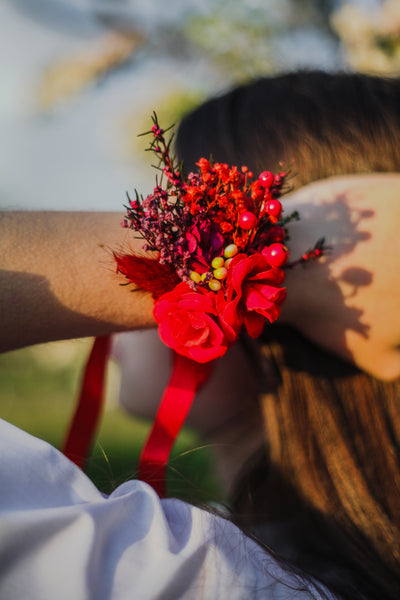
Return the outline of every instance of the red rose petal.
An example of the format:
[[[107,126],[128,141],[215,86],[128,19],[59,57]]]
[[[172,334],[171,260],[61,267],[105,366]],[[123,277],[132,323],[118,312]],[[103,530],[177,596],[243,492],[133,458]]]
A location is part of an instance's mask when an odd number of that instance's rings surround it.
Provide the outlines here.
[[[254,339],[260,336],[264,328],[265,324],[265,320],[263,316],[255,312],[247,312],[244,319],[245,326],[248,333],[250,337]]]

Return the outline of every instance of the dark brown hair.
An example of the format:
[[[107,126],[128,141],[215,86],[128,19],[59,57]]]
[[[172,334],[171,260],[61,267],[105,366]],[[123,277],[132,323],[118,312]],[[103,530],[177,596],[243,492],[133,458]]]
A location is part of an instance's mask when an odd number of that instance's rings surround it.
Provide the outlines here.
[[[313,345],[291,328],[278,325],[267,331],[261,351],[276,368],[276,380],[261,398],[267,444],[252,460],[237,483],[232,502],[236,519],[241,526],[257,532],[265,543],[294,564],[321,581],[343,598],[360,599],[400,598],[400,382],[382,382],[365,374],[353,366]]]
[[[267,169],[275,171],[279,162],[292,167],[294,174],[293,185],[297,187],[329,175],[369,172],[396,171],[400,169],[400,80],[375,78],[362,75],[339,74],[333,75],[321,72],[300,72],[259,80],[246,86],[239,87],[224,95],[210,100],[183,119],[178,130],[177,147],[187,169],[191,170],[200,156],[211,156],[217,161],[247,165],[255,174]]]
[[[277,325],[268,329],[260,350],[276,368],[276,382],[261,398],[267,441],[244,471],[232,499],[235,519],[240,525],[254,530],[261,539],[296,567],[313,576],[340,597],[353,600],[399,599],[400,595],[400,384],[380,382],[347,363],[314,346],[289,327]],[[256,173],[266,169],[274,170],[279,161],[291,166],[295,174],[292,183],[297,187],[314,180],[337,174],[400,171],[400,81],[353,74],[329,74],[318,72],[300,72],[260,80],[207,102],[183,120],[177,135],[177,150],[190,170],[199,157],[212,155],[215,160],[247,166]]]

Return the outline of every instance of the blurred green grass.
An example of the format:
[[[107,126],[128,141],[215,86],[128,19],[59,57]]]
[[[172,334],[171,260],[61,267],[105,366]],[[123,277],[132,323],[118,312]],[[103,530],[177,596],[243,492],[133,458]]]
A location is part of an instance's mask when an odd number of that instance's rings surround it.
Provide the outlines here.
[[[0,391],[1,403],[0,416],[24,430],[60,448],[74,411],[81,378],[92,340],[85,339],[50,343],[22,349],[0,355]],[[85,471],[102,492],[109,493],[118,485],[135,476],[139,455],[151,423],[127,414],[118,404],[119,371],[116,365],[110,362],[107,377],[106,404],[98,435]],[[168,494],[192,502],[214,502],[222,499],[213,465],[211,452],[194,432],[184,428],[176,441],[169,463],[167,478]]]

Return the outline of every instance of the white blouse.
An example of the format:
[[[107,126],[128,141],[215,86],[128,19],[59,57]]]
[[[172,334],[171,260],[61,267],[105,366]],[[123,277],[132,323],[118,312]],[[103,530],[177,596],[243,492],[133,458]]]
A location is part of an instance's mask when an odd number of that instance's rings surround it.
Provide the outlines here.
[[[229,521],[176,499],[160,499],[148,484],[135,480],[122,484],[107,498],[99,491],[86,475],[52,446],[0,420],[0,600],[77,600],[218,599],[241,600],[252,598],[280,600],[322,598],[313,585],[283,570],[273,558]]]

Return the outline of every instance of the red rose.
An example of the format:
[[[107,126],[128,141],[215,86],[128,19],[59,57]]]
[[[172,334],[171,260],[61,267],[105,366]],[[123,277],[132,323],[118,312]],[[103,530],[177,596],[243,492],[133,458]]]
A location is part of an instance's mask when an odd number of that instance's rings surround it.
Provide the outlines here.
[[[262,332],[266,318],[270,322],[275,321],[279,316],[282,304],[286,296],[286,289],[281,287],[285,277],[283,269],[271,267],[266,260],[259,252],[250,256],[239,254],[233,259],[228,272],[227,283],[227,302],[223,314],[223,319],[236,329],[242,324],[246,327],[248,334],[254,338],[258,337]]]
[[[201,289],[194,291],[183,281],[171,291],[161,296],[155,304],[153,314],[159,325],[159,333],[163,342],[177,352],[198,362],[203,363],[213,360],[224,355],[227,349],[237,338],[237,333],[230,324],[219,321],[219,313],[224,310],[225,302],[222,290],[220,294]]]

